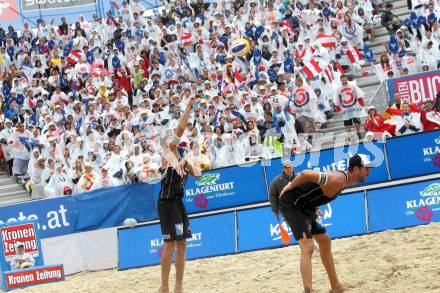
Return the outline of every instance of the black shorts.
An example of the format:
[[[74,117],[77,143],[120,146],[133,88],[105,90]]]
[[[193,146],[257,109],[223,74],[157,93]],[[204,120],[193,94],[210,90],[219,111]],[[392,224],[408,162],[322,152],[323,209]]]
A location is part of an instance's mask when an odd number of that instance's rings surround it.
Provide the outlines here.
[[[319,220],[315,210],[305,210],[288,204],[280,200],[280,210],[285,220],[289,225],[294,236],[297,241],[303,238],[304,233],[308,239],[312,239],[312,235],[314,235],[326,233],[326,230]]]
[[[352,119],[344,120],[344,126],[353,126],[355,124],[361,124],[361,120],[358,118],[350,118]]]
[[[188,239],[192,237],[192,235],[187,214],[182,200],[171,200],[169,201],[159,200],[158,205],[158,209],[162,235],[164,242],[169,242],[171,241]]]

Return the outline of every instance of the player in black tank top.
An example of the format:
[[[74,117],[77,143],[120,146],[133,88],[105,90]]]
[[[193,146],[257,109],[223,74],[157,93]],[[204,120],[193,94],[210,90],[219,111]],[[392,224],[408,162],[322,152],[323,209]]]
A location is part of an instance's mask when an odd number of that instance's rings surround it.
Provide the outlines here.
[[[279,208],[285,220],[289,225],[296,240],[297,240],[301,250],[301,255],[300,270],[304,288],[304,292],[311,292],[312,288],[312,270],[311,261],[314,248],[313,239],[318,243],[323,264],[327,272],[333,292],[341,292],[346,289],[338,280],[331,250],[331,240],[326,231],[318,219],[317,212],[320,206],[335,200],[344,189],[364,180],[369,174],[371,165],[367,156],[361,154],[357,154],[350,158],[348,172],[344,171],[329,172],[325,173],[307,170],[302,172],[291,182],[284,188],[280,195]]]
[[[159,200],[169,200],[182,199],[184,195],[184,190],[186,183],[188,179],[188,174],[179,175],[177,171],[173,167],[169,167],[164,171],[164,175],[161,181],[161,189],[159,195]]]
[[[322,189],[321,185],[311,182],[306,182],[291,190],[287,191],[283,197],[283,201],[290,205],[297,207],[314,211],[321,206],[326,204],[336,199],[337,196],[342,192],[343,188],[342,187],[335,196],[331,197],[325,195]],[[348,174],[344,171],[336,171],[341,172],[345,175],[346,181],[348,178]],[[327,176],[326,174],[321,176]]]
[[[161,181],[161,189],[159,195],[158,208],[159,216],[164,244],[161,259],[161,285],[159,289],[159,293],[169,293],[169,276],[171,268],[173,251],[176,250],[175,260],[176,274],[176,281],[173,293],[174,292],[178,293],[182,292],[186,250],[186,240],[192,237],[191,231],[188,218],[183,201],[184,191],[188,176],[201,177],[201,172],[199,167],[191,164],[180,156],[177,147],[188,123],[190,112],[195,102],[198,98],[193,96],[188,102],[177,127],[174,131],[172,137],[167,138],[167,142],[164,143],[164,152],[162,156],[162,171],[163,177]]]

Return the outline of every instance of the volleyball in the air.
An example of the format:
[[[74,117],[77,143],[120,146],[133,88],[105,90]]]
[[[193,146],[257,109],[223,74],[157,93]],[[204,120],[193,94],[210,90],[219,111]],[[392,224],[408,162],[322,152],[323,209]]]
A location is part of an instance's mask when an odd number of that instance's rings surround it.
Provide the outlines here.
[[[249,53],[250,49],[250,43],[247,39],[243,38],[238,38],[233,41],[230,47],[231,51],[232,54],[236,56],[240,57],[244,56]]]

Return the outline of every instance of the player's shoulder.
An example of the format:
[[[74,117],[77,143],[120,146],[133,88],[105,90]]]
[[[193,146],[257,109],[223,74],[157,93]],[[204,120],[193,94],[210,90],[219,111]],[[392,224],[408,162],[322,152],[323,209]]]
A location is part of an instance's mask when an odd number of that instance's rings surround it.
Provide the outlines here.
[[[331,171],[327,172],[324,173],[326,173],[329,180],[334,183],[341,183],[341,184],[345,182],[347,178],[345,171]]]

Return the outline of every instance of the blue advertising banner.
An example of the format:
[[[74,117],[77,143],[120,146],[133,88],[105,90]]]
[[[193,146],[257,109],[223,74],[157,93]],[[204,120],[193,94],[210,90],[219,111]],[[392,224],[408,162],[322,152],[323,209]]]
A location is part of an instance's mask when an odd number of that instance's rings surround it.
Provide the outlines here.
[[[427,132],[405,136],[397,137],[387,140],[386,144],[391,178],[396,179],[435,173],[440,171],[440,130]]]
[[[279,224],[270,207],[265,207],[261,208],[239,211],[238,214],[238,252],[241,252],[260,249],[283,246]],[[292,244],[296,243],[289,226],[286,222],[280,219],[283,227],[292,238]]]
[[[320,207],[323,213],[322,223],[326,228],[327,231],[332,238],[340,237],[344,237],[363,234],[367,233],[365,197],[363,192],[357,192],[340,196],[335,200],[328,204]]]
[[[320,208],[323,213],[321,220],[331,237],[343,237],[367,233],[366,225],[364,193],[359,192],[348,195],[340,196],[334,201]],[[282,246],[280,230],[279,225],[276,218],[269,207],[247,210],[238,212],[238,248],[239,252],[273,247]],[[283,220],[281,224],[292,238],[292,245],[296,242],[287,223]]]
[[[304,170],[309,169],[322,172],[341,170],[347,170],[349,158],[355,154],[360,153],[368,155],[373,164],[377,165],[379,167],[370,169],[370,175],[362,185],[365,185],[380,182],[388,181],[388,171],[386,166],[385,157],[384,144],[375,142],[373,143],[365,143],[357,145],[353,145],[323,150],[319,152],[310,152],[303,154],[292,156],[291,159],[294,163],[295,167],[295,172],[298,173]],[[274,178],[280,174],[282,169],[281,164],[281,159],[275,159],[270,161],[270,167],[267,161],[265,165],[269,185]]]
[[[371,232],[375,232],[390,229],[400,228],[424,224],[435,221],[440,221],[440,180],[432,180],[423,182],[411,184],[407,184],[393,187],[374,190],[367,193],[368,200],[369,222],[369,227]]]
[[[70,198],[75,201],[75,205],[77,210],[77,218],[75,228],[76,231],[84,231],[112,227],[120,225],[127,218],[133,218],[139,221],[144,221],[153,219],[157,217],[156,204],[155,196],[153,190],[153,185],[145,184],[135,184],[115,187],[111,189],[102,189]]]
[[[416,104],[420,104],[428,100],[433,100],[440,91],[440,70],[435,70],[433,71],[420,73],[418,74],[408,75],[391,79],[387,79],[386,82],[388,94],[388,98],[390,105],[394,103],[394,97],[395,93],[400,93],[401,99],[408,102]],[[408,58],[413,58],[415,57],[408,56]]]
[[[193,177],[190,177],[186,186],[184,200],[188,213],[193,213],[255,203],[267,201],[267,189],[263,169],[260,163],[252,165],[244,165],[209,171],[203,173],[203,177],[198,179]]]
[[[0,207],[0,224],[9,223],[14,223],[18,221],[36,220],[41,239],[45,238],[64,235],[78,232],[112,227],[120,225],[127,217],[134,218],[139,222],[151,220],[157,217],[154,194],[152,185],[144,184],[134,184],[117,187],[104,189],[97,191],[72,196],[68,196],[34,201]]]
[[[192,238],[187,240],[187,259],[191,259],[219,255],[230,254],[235,252],[235,217],[233,212],[190,219],[190,223],[192,234]],[[118,252],[119,261],[118,268],[122,270],[132,268],[150,265],[155,265],[160,263],[163,241],[161,233],[160,225],[156,225],[142,226],[134,228],[123,228],[118,230]]]

